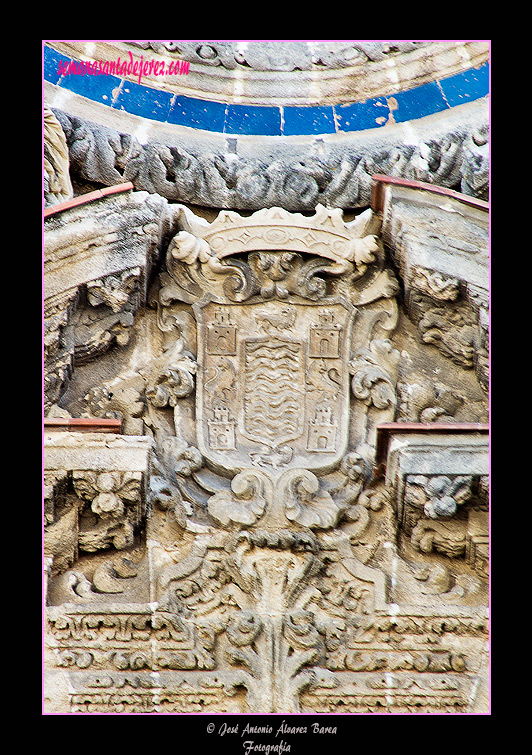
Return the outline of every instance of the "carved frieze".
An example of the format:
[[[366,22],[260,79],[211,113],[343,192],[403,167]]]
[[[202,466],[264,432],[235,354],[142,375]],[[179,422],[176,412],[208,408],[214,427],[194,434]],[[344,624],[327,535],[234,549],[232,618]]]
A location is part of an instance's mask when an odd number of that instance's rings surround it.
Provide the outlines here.
[[[406,142],[402,124],[375,133],[375,129],[349,134],[304,137],[292,142],[282,140],[281,146],[252,137],[235,137],[164,125],[144,143],[130,125],[131,115],[125,122],[119,109],[107,108],[105,127],[91,119],[84,107],[71,102],[67,111],[59,104],[53,110],[66,135],[69,151],[71,174],[79,180],[110,186],[131,180],[137,191],[147,191],[176,202],[187,202],[208,207],[256,211],[262,208],[282,207],[290,211],[313,211],[318,204],[348,209],[368,207],[371,201],[372,175],[382,174],[449,187],[461,186],[465,193],[485,199],[490,163],[485,148],[489,119],[489,105],[484,99],[466,104],[467,117],[448,109],[443,118],[417,121],[418,134],[415,143]],[[202,88],[212,77],[212,70],[200,79]],[[45,95],[53,102],[55,95],[53,84]],[[143,132],[152,126],[148,121],[141,121]],[[302,90],[298,81],[296,95]],[[355,85],[361,76],[355,73]]]

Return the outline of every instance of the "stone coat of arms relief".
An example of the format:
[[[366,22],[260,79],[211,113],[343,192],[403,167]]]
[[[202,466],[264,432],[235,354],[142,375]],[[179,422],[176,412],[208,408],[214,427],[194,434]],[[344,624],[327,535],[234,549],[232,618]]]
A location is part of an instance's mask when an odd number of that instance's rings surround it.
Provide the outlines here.
[[[165,264],[149,294],[156,350],[112,381],[92,388],[85,397],[88,417],[121,416],[125,425],[153,439],[145,500],[145,537],[137,524],[138,539],[118,539],[110,551],[108,532],[129,505],[122,477],[76,476],[80,497],[104,529],[99,540],[86,536],[98,565],[80,570],[77,564],[50,579],[50,653],[58,673],[69,673],[69,703],[72,711],[157,712],[441,712],[467,711],[486,638],[485,618],[481,609],[486,573],[460,564],[454,590],[438,581],[439,562],[409,562],[399,550],[394,498],[384,480],[374,477],[377,425],[395,420],[400,352],[393,343],[399,315],[397,280],[386,261],[377,217],[370,210],[345,223],[341,211],[318,206],[313,215],[299,215],[275,207],[244,216],[224,210],[211,224],[187,212],[168,247]],[[433,541],[450,560],[463,558],[465,546],[445,551],[447,516],[442,526],[435,511],[423,518],[413,496],[422,481],[411,478],[411,531],[433,532]],[[481,485],[473,479],[465,505],[483,510]],[[422,555],[430,552],[425,533],[408,545]]]

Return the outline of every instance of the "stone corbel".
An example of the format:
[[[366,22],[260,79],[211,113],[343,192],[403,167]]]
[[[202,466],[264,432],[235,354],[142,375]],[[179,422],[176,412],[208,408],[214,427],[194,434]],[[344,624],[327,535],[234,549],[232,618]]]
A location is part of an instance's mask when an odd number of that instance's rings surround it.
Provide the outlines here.
[[[489,203],[453,191],[421,182],[375,175],[372,209],[381,215],[383,241],[390,251],[403,283],[406,310],[417,327],[420,341],[434,345],[443,354],[461,367],[474,370],[483,389],[488,389],[488,319]]]
[[[165,199],[142,192],[132,192],[133,184],[127,183],[83,195],[44,209],[44,308],[45,342],[45,411],[60,400],[67,388],[75,366],[93,359],[114,346],[127,344],[136,311],[146,303],[151,268],[157,259],[162,239],[169,230],[173,232],[178,209],[175,214]]]
[[[61,425],[45,427],[44,450],[45,500],[44,510],[45,518],[44,550],[47,557],[53,558],[52,576],[61,573],[73,565],[81,550],[88,553],[111,547],[120,550],[132,545],[134,537],[141,529],[144,523],[147,487],[150,476],[152,440],[144,436],[123,436],[113,433],[96,431],[103,421],[93,421],[92,433],[86,419],[83,432],[65,430]]]
[[[81,364],[93,360],[113,345],[125,346],[129,341],[132,328],[134,324],[134,315],[143,301],[141,290],[145,270],[139,266],[123,270],[86,283],[87,306],[79,309],[72,321],[72,328],[74,332],[74,364]]]
[[[387,487],[391,491],[397,518],[398,534],[420,554],[438,553],[451,558],[463,558],[480,576],[486,576],[489,545],[488,510],[488,474],[489,458],[487,425],[419,425],[403,423],[391,423],[378,428],[377,457],[381,464],[379,473],[384,475]]]

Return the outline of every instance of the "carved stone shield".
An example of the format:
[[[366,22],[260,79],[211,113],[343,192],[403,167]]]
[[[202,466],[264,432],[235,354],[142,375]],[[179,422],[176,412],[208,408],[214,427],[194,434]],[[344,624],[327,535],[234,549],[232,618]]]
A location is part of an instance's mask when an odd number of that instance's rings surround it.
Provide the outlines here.
[[[237,304],[206,298],[194,305],[198,326],[198,373],[196,397],[199,450],[214,467],[235,473],[245,468],[260,467],[276,475],[294,467],[325,471],[333,468],[346,452],[348,437],[349,391],[348,354],[355,308],[341,297],[322,299],[319,304],[297,301],[296,297],[279,300]]]

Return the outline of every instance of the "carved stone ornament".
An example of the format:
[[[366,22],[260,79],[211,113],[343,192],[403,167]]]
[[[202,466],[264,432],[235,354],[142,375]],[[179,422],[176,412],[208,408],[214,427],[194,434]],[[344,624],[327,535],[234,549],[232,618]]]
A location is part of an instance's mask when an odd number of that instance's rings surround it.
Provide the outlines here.
[[[417,325],[419,338],[425,343],[434,345],[445,357],[465,369],[474,369],[480,384],[487,393],[489,385],[489,294],[488,290],[489,248],[489,204],[483,201],[469,201],[464,195],[451,193],[444,197],[440,194],[418,190],[415,183],[400,186],[383,177],[382,196],[378,204],[382,213],[384,242],[389,245],[403,283],[406,311]]]
[[[60,123],[50,108],[45,105],[43,117],[43,134],[44,138],[43,159],[44,178],[43,183],[45,205],[49,206],[71,198],[73,194],[73,190],[69,172],[69,153],[65,135]]]
[[[404,560],[397,546],[395,489],[373,476],[377,426],[395,419],[400,352],[393,343],[398,322],[398,283],[384,256],[378,217],[369,209],[347,223],[340,210],[318,206],[312,215],[300,215],[275,207],[246,216],[223,210],[211,224],[186,211],[167,246],[165,263],[150,290],[144,325],[135,329],[138,342],[127,347],[135,357],[112,380],[83,383],[86,417],[120,417],[134,440],[152,442],[151,463],[99,456],[90,467],[81,467],[76,456],[55,452],[50,469],[47,517],[51,526],[65,496],[75,508],[79,535],[58,569],[50,571],[46,680],[49,708],[72,712],[151,713],[468,712],[474,702],[486,646],[486,620],[481,591],[467,590],[436,603],[416,571],[421,562]],[[459,546],[449,545],[438,529],[440,513],[448,519],[482,483],[450,476],[436,480],[407,479],[425,492],[408,536],[420,544],[413,558],[448,558],[482,582],[483,533],[466,520]],[[91,281],[87,295],[115,312],[131,291],[136,271]],[[407,597],[396,588],[402,574],[412,588]],[[145,507],[141,492],[145,480],[149,485]],[[416,535],[426,520],[433,529]],[[138,345],[150,329],[150,345]]]
[[[93,121],[85,109],[64,111],[60,105],[52,109],[66,134],[71,173],[79,182],[89,181],[109,187],[130,180],[138,191],[147,191],[177,202],[187,202],[213,208],[234,208],[252,211],[265,207],[282,207],[291,211],[313,211],[318,204],[348,209],[369,207],[371,199],[372,176],[380,173],[447,187],[459,186],[464,193],[485,198],[489,176],[488,137],[489,108],[485,102],[476,101],[463,106],[472,111],[465,119],[451,110],[443,119],[431,118],[420,127],[421,133],[411,144],[399,126],[377,132],[373,129],[336,140],[320,136],[268,143],[267,147],[254,137],[234,137],[182,128],[178,133],[157,131],[148,143],[139,142],[138,132],[150,127],[149,120],[140,128],[130,130],[119,109],[107,108],[105,126]],[[212,69],[200,78],[202,87],[212,76]],[[297,81],[294,92],[300,94],[301,84]],[[55,92],[46,95],[53,101]]]

